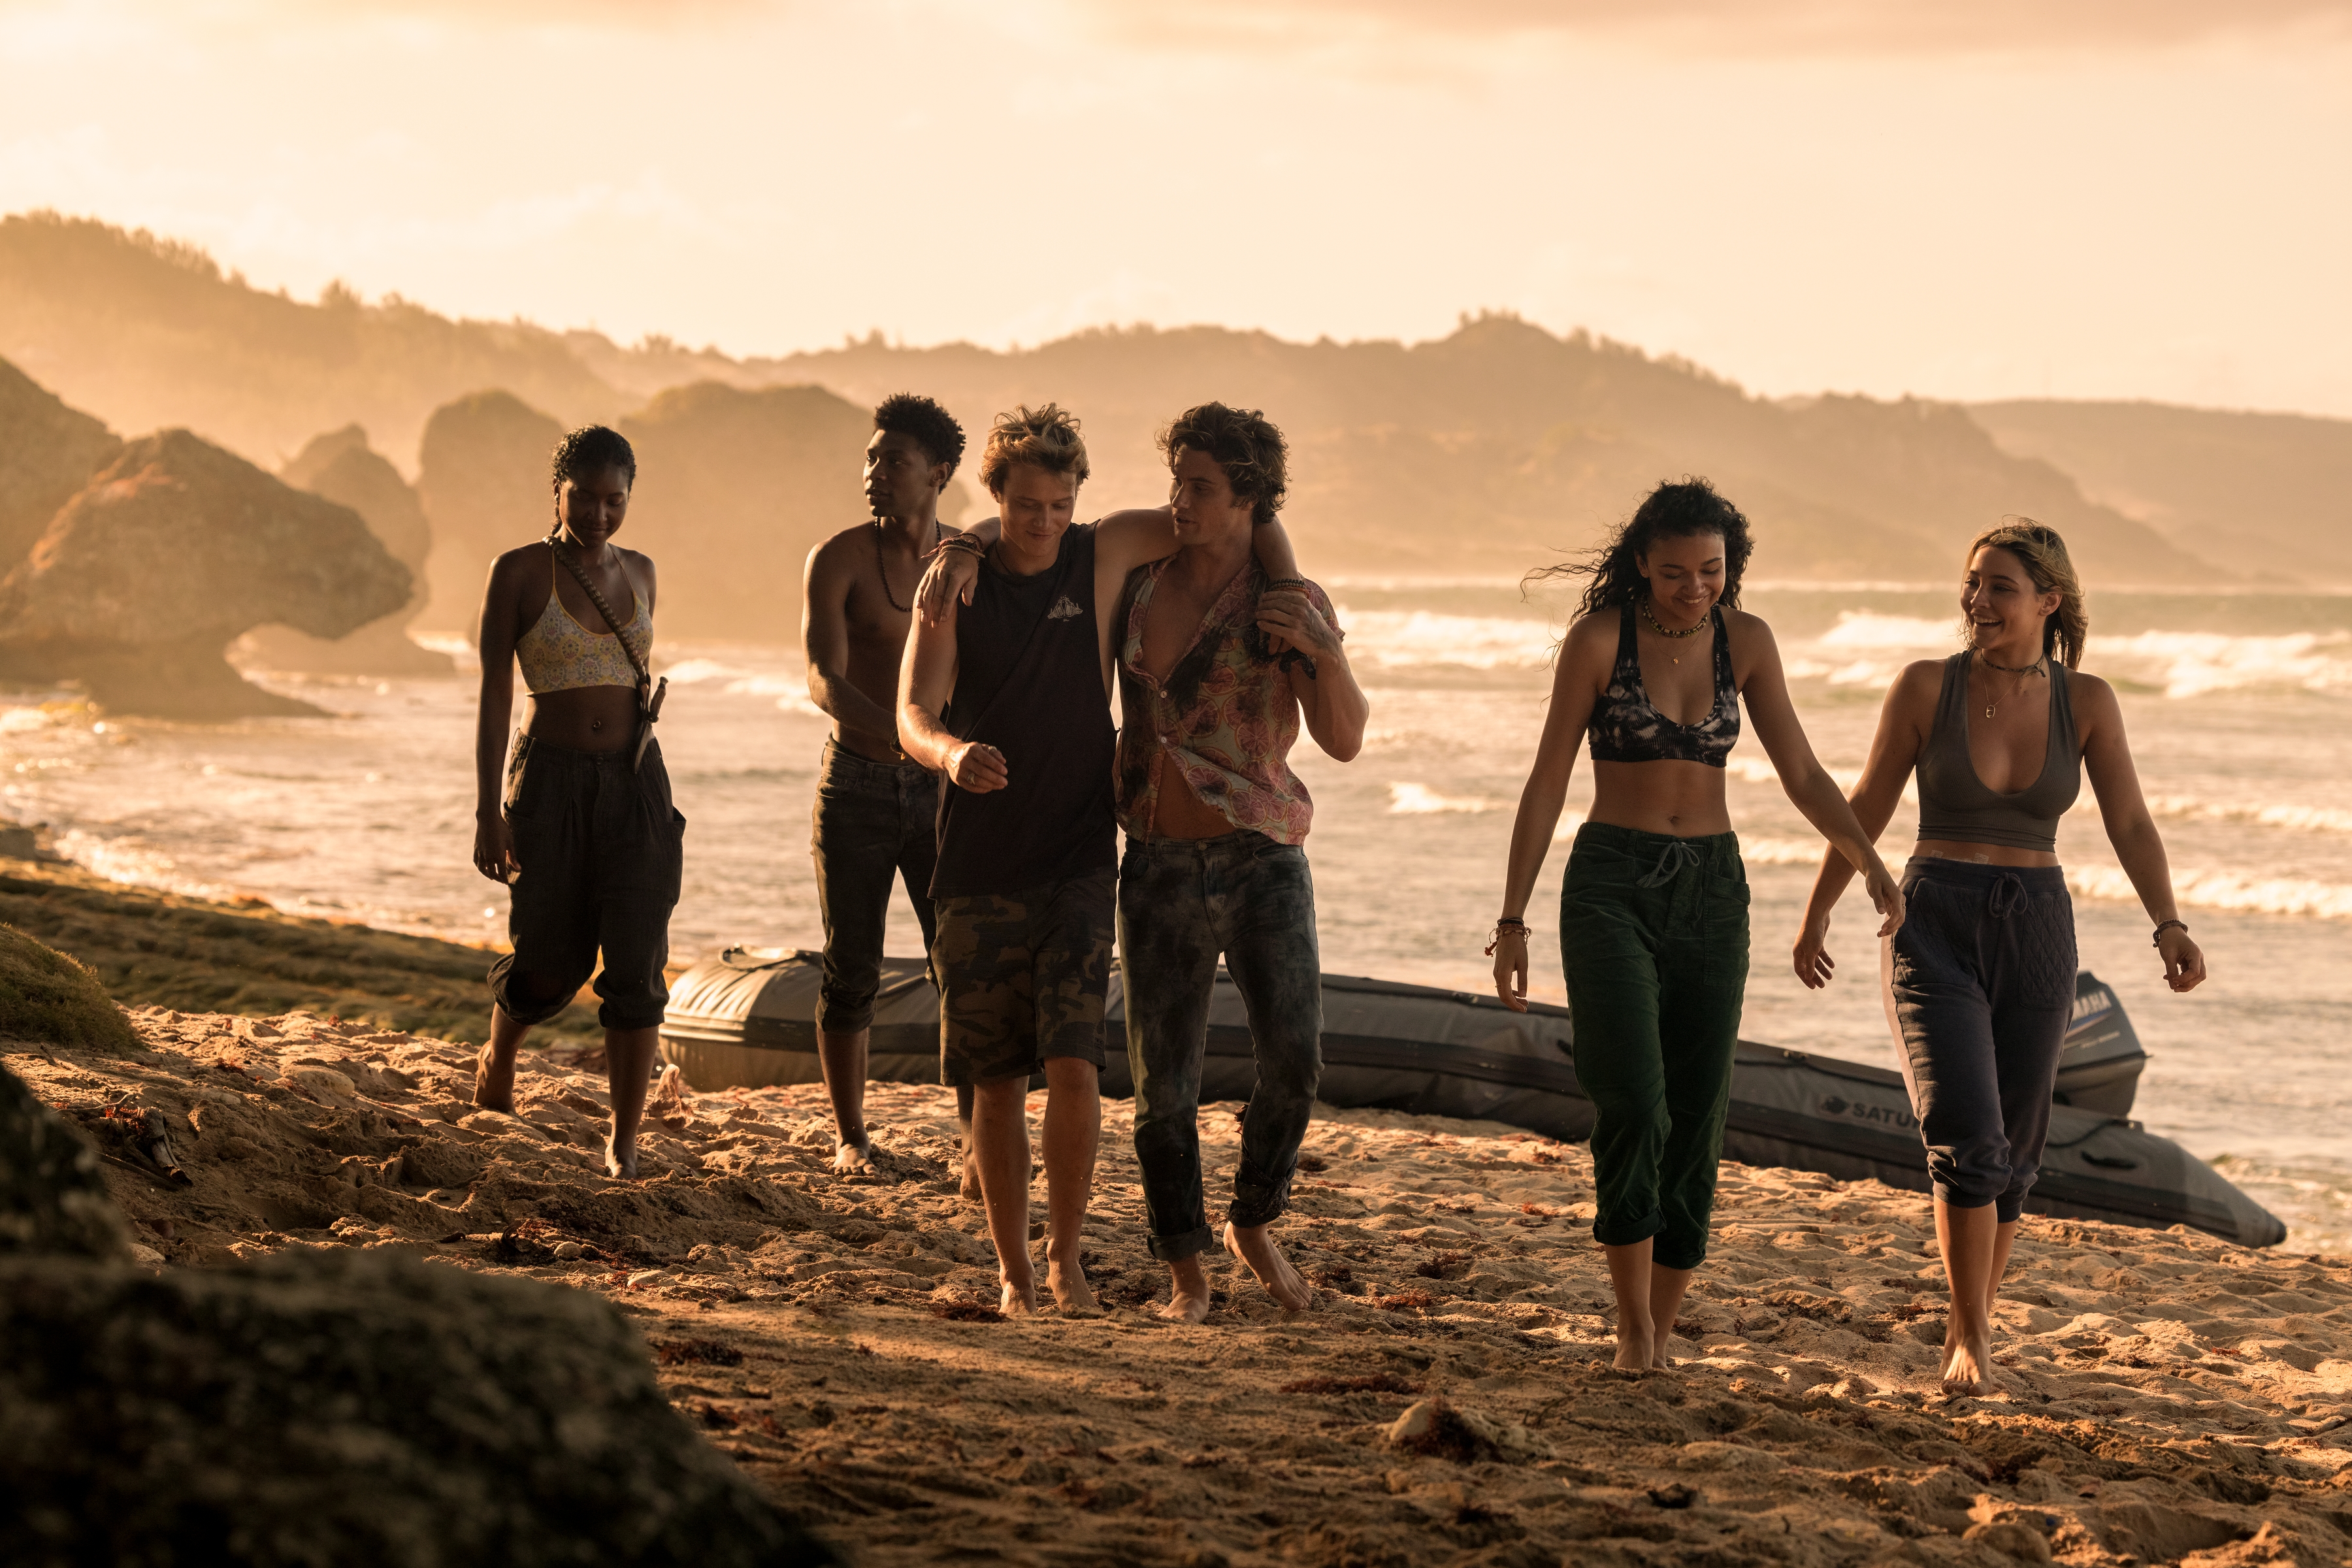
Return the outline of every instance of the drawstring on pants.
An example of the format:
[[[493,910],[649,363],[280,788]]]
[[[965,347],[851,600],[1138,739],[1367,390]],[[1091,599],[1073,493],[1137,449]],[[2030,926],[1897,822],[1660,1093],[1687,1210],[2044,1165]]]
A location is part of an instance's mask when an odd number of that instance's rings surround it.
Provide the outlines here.
[[[1996,919],[2005,921],[2028,901],[2028,893],[2022,879],[2013,875],[2004,874],[1995,881],[1988,895],[1986,906],[1989,913]]]
[[[1643,889],[1660,887],[1676,879],[1683,871],[1699,867],[1704,858],[1689,842],[1677,838],[1670,841],[1662,851],[1653,870],[1636,884]]]

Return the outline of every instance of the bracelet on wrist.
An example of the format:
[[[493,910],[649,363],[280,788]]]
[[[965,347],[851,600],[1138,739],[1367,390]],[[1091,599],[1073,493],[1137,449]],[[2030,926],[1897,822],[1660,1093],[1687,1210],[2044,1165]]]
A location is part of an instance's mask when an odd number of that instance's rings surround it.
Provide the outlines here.
[[[1270,578],[1265,584],[1267,591],[1289,588],[1293,588],[1304,591],[1307,586],[1307,580],[1299,577],[1287,577],[1284,578]]]
[[[2177,919],[2170,919],[2160,922],[2156,926],[2152,934],[2152,946],[2160,947],[2162,935],[2168,928],[2179,928],[2186,937],[2189,933],[2189,929],[2185,922]]]
[[[1532,934],[1523,919],[1506,917],[1497,920],[1484,952],[1487,955],[1493,955],[1503,942],[1514,936],[1525,942]]]

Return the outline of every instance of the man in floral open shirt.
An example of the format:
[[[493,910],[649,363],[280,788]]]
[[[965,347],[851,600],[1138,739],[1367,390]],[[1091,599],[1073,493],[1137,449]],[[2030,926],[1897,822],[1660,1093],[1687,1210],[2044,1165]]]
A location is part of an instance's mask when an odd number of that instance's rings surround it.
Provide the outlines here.
[[[1215,1244],[1205,1216],[1196,1118],[1209,1005],[1220,955],[1249,1008],[1258,1080],[1244,1119],[1243,1155],[1223,1237],[1283,1306],[1305,1308],[1313,1295],[1267,1233],[1286,1206],[1320,1073],[1320,975],[1311,876],[1302,846],[1312,821],[1312,799],[1286,761],[1302,721],[1328,753],[1344,763],[1360,751],[1370,707],[1349,668],[1328,596],[1305,579],[1268,582],[1252,554],[1252,529],[1272,521],[1286,492],[1286,451],[1280,432],[1259,414],[1209,403],[1181,415],[1161,439],[1172,472],[1177,553],[1131,572],[1113,634],[1124,717],[1116,760],[1117,812],[1128,839],[1118,885],[1118,938],[1135,1103],[1135,1145],[1142,1169],[1151,1249],[1172,1271],[1168,1318],[1202,1321],[1211,1299],[1200,1255]]]

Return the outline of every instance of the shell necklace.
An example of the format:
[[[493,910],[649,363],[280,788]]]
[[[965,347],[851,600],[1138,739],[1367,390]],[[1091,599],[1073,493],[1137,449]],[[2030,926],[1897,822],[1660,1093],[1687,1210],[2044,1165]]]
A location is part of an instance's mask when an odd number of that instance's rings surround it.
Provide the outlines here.
[[[1705,615],[1690,626],[1680,631],[1670,630],[1661,624],[1650,608],[1650,596],[1645,595],[1637,603],[1638,612],[1650,627],[1663,637],[1677,640],[1686,639],[1696,636],[1709,624],[1711,616]],[[1677,653],[1670,655],[1671,662],[1678,666],[1681,655]]]

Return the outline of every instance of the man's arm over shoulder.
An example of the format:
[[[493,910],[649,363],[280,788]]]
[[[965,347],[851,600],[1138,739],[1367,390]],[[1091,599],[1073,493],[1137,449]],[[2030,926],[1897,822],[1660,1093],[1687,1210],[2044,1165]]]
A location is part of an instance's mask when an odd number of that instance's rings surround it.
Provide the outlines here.
[[[1095,523],[1097,568],[1106,581],[1121,584],[1135,567],[1160,560],[1175,553],[1177,547],[1171,509],[1165,507],[1112,511]]]

